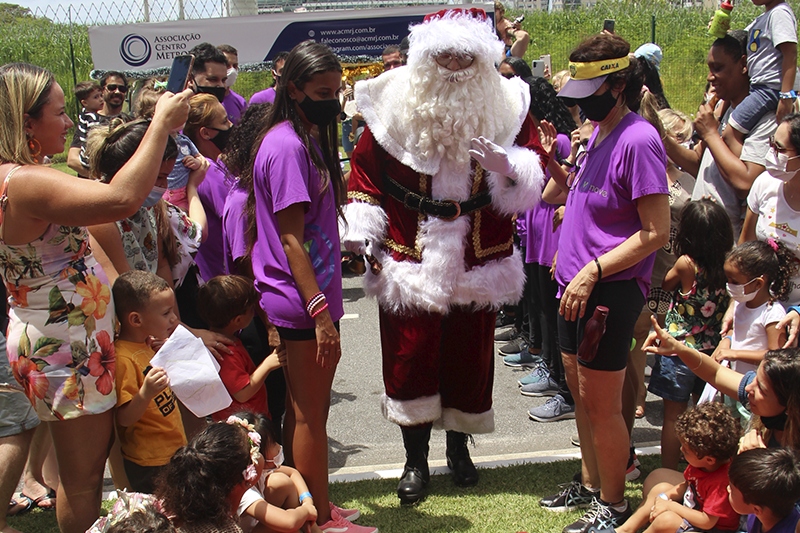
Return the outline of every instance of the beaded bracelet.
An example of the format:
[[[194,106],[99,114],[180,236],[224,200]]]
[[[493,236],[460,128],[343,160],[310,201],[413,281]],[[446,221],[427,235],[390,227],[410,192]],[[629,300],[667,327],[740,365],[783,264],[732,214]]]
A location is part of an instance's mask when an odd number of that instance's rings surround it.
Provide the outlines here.
[[[325,296],[322,292],[318,292],[307,301],[305,307],[307,314],[311,315],[314,308],[321,302],[325,301]]]
[[[315,317],[324,311],[324,310],[328,308],[328,303],[326,302],[323,306],[314,312],[310,314],[311,318],[317,318]]]

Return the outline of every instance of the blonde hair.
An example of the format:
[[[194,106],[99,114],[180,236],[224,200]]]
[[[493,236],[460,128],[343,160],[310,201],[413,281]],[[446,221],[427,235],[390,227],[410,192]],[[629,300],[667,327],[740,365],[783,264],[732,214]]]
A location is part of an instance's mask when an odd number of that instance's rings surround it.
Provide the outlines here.
[[[692,122],[687,115],[677,110],[666,108],[658,112],[659,117],[667,133],[681,143],[685,142],[691,138],[693,133],[693,127]]]
[[[36,66],[24,63],[12,63],[0,67],[0,161],[31,165],[38,164],[33,152],[28,145],[28,139],[24,130],[26,117],[39,118],[43,108],[48,102],[52,88],[56,83],[53,74],[49,71]]]
[[[184,127],[184,134],[191,139],[195,139],[200,128],[209,126],[214,120],[214,114],[221,105],[215,96],[208,94],[198,94],[190,98],[190,109],[187,121]]]
[[[569,71],[565,69],[557,72],[551,76],[551,83],[556,89],[557,93],[563,87],[569,77]]]
[[[155,88],[155,81],[161,81],[156,78],[148,78],[143,83],[137,94],[134,106],[134,115],[138,118],[145,118],[149,119],[153,117],[155,111],[155,107],[157,102],[166,89],[161,87]]]

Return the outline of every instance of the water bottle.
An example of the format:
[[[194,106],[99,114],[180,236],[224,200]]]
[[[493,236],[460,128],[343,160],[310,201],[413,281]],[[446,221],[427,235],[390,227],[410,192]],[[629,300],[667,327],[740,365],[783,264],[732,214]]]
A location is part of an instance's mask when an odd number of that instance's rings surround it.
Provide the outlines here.
[[[585,363],[591,362],[596,356],[599,343],[606,330],[606,321],[609,310],[606,306],[597,306],[594,311],[592,318],[587,323],[584,330],[584,336],[578,348],[578,358]]]
[[[720,9],[716,11],[711,23],[708,34],[716,38],[723,38],[727,33],[730,27],[731,15],[734,6],[727,0],[723,0]]]

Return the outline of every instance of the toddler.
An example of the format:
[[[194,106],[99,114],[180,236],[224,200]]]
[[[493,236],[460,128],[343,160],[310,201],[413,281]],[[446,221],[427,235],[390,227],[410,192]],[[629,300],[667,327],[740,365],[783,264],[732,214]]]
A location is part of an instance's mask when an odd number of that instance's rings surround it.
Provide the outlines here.
[[[213,278],[199,289],[197,299],[198,311],[202,319],[208,324],[210,331],[223,334],[236,339],[235,345],[228,345],[231,354],[223,354],[223,359],[220,364],[220,377],[233,400],[231,406],[211,415],[215,421],[220,421],[239,411],[249,411],[268,414],[267,393],[264,382],[270,372],[279,368],[285,364],[285,347],[280,344],[257,368],[237,335],[240,330],[248,326],[253,319],[259,300],[259,295],[251,280],[239,275],[222,275]]]
[[[792,111],[796,96],[793,90],[797,66],[797,41],[796,18],[789,4],[783,0],[753,0],[754,5],[765,5],[765,12],[757,17],[746,29],[748,33],[747,48],[747,67],[750,80],[750,91],[748,96],[733,109],[729,122],[732,127],[723,132],[727,143],[732,135],[740,145],[745,137],[759,122],[767,112],[776,110],[776,122],[780,123],[783,117]]]
[[[132,270],[119,275],[112,288],[120,332],[114,346],[116,352],[117,430],[120,440],[125,472],[134,491],[152,493],[155,478],[176,450],[187,443],[175,396],[169,386],[169,379],[164,369],[149,365],[154,352],[146,342],[150,335],[158,339],[167,339],[179,323],[174,311],[175,299],[173,291],[161,277],[149,272]]]
[[[755,448],[744,452],[734,457],[729,469],[729,499],[734,511],[747,516],[747,533],[791,533],[795,531],[800,518],[800,514],[795,504],[800,498],[800,469],[795,453],[789,448]]]
[[[645,533],[682,533],[686,531],[736,531],[739,525],[739,515],[732,507],[727,495],[728,471],[732,457],[736,455],[741,431],[737,421],[723,404],[711,402],[703,404],[681,414],[678,419],[676,428],[684,456],[689,465],[684,472],[684,482],[677,485],[666,483],[656,484],[650,491],[645,501],[623,525],[615,530],[619,533],[634,533],[649,523]]]
[[[681,212],[674,244],[674,252],[678,259],[666,275],[661,288],[667,292],[676,290],[665,320],[667,331],[675,338],[690,347],[710,354],[719,343],[722,318],[730,300],[725,288],[724,258],[733,245],[733,232],[730,220],[724,208],[710,199],[688,202]],[[690,396],[702,393],[704,383],[676,356],[656,355],[648,390],[664,400],[664,419],[661,438],[663,467],[677,470],[680,452],[675,430],[675,423],[679,414],[686,410]]]

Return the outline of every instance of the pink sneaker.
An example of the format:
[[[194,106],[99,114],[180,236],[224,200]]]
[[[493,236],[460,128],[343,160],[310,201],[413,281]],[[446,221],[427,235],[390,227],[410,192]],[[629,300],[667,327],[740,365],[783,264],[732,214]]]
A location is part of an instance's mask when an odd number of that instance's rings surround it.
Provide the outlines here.
[[[332,513],[335,510],[340,516],[346,520],[351,521],[357,520],[360,516],[360,511],[357,509],[344,509],[337,506],[331,502],[328,502]]]
[[[354,524],[342,517],[334,507],[331,512],[331,519],[319,527],[323,533],[380,533],[377,528],[361,526],[356,524]]]

